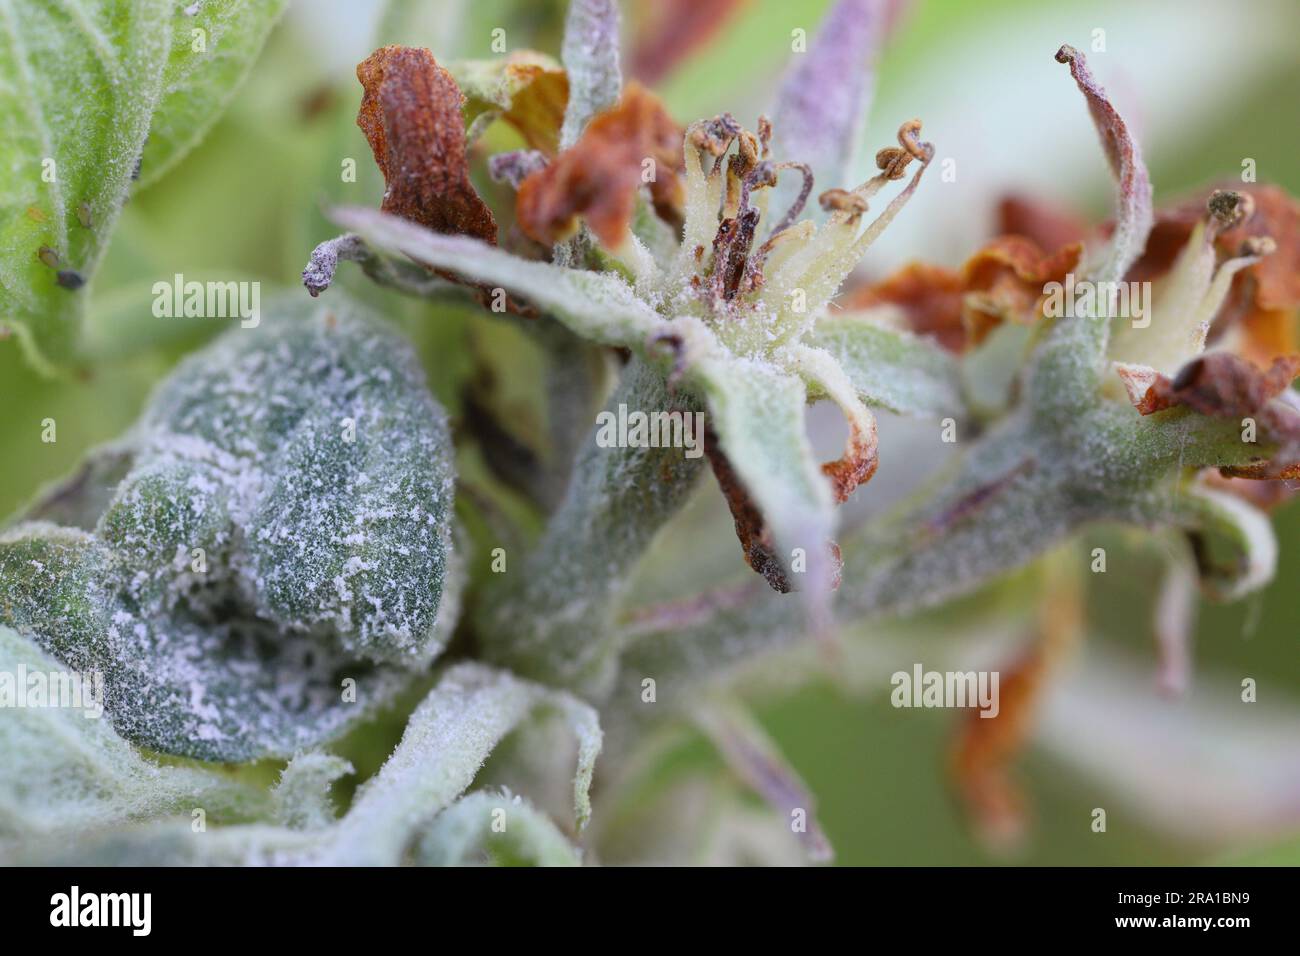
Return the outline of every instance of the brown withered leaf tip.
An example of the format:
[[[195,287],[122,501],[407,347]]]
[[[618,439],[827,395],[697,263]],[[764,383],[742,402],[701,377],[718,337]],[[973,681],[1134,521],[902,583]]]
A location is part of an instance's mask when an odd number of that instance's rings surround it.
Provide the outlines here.
[[[735,529],[746,561],[768,584],[772,589],[782,593],[789,593],[795,589],[776,553],[772,535],[760,511],[719,445],[716,434],[706,425],[704,437],[704,448],[734,521]],[[834,569],[831,587],[837,590],[841,579],[842,560],[838,544],[827,541]]]
[[[1084,249],[1079,242],[1070,243],[1049,254],[1028,236],[1008,235],[993,239],[970,258],[959,271],[921,263],[911,263],[881,281],[858,288],[844,298],[844,308],[861,309],[890,305],[900,308],[911,331],[928,336],[950,351],[961,352],[980,343],[991,331],[1004,322],[1029,323],[1036,319],[1045,283],[1064,281],[1065,275],[1076,267]]]
[[[613,249],[620,246],[628,234],[646,159],[654,160],[655,179],[648,184],[657,213],[670,222],[679,218],[685,191],[678,171],[682,168],[682,129],[670,118],[658,98],[636,84],[629,84],[617,106],[593,118],[577,142],[546,167],[523,180],[517,195],[516,217],[526,236],[549,246],[575,233],[581,216],[604,246]]]
[[[878,444],[874,423],[869,434],[855,424],[851,423],[851,432],[845,452],[839,459],[822,464],[822,472],[831,479],[833,492],[836,503],[844,503],[860,485],[870,480],[878,466]]]
[[[783,593],[791,592],[792,586],[774,552],[772,540],[761,513],[718,444],[716,435],[711,428],[705,427],[705,451],[733,518],[736,532],[746,561],[753,570],[760,574],[774,590]]]
[[[365,91],[356,122],[366,136],[387,184],[381,209],[440,233],[467,235],[495,245],[497,232],[494,216],[470,183],[462,114],[463,96],[452,76],[437,63],[429,50],[391,45],[378,49],[357,67],[357,75]]]

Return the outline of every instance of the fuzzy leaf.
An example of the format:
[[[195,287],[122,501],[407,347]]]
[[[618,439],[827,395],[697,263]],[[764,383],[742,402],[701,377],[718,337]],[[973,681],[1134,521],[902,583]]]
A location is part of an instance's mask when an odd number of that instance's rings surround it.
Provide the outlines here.
[[[710,427],[718,437],[720,448],[772,533],[774,555],[794,588],[818,594],[829,590],[835,573],[829,548],[835,524],[831,486],[819,468],[805,426],[806,388],[801,380],[770,365],[752,360],[725,357],[716,354],[700,358],[690,372],[706,397]]]
[[[619,59],[619,9],[614,0],[570,0],[561,55],[569,80],[569,96],[560,137],[561,148],[568,148],[577,141],[589,121],[597,114],[612,107],[618,101],[621,91],[621,73]]]
[[[936,418],[945,416],[962,417],[963,402],[959,392],[958,366],[952,356],[929,339],[891,328],[868,313],[836,313],[820,321],[806,341],[809,346],[825,349],[837,360],[853,383],[863,401],[901,413]]]
[[[0,847],[7,840],[26,840],[174,812],[189,813],[192,807],[244,816],[264,811],[266,802],[262,795],[222,776],[198,768],[160,765],[144,757],[114,732],[107,719],[93,716],[95,709],[63,706],[17,707],[6,702],[0,724]],[[11,629],[0,625],[0,696],[5,678],[17,680],[19,675],[68,675],[68,669]],[[21,696],[26,685],[13,688]]]
[[[333,211],[333,220],[360,235],[373,247],[395,255],[404,255],[436,268],[448,270],[484,286],[504,288],[553,315],[575,333],[596,343],[642,349],[648,337],[661,325],[662,319],[649,307],[636,298],[630,286],[616,276],[566,269],[545,263],[524,260],[466,237],[444,236],[374,210],[347,206]]]
[[[797,54],[778,92],[773,115],[774,149],[777,159],[804,162],[812,168],[816,189],[851,188],[849,182],[874,87],[874,63],[889,27],[894,0],[839,0],[825,17],[807,52]],[[779,182],[769,208],[786,209],[798,194],[798,183],[791,178]],[[823,210],[811,210],[812,216],[824,218]]]
[[[587,790],[600,744],[599,720],[593,710],[565,693],[553,691],[481,665],[466,663],[449,670],[411,716],[402,740],[378,774],[363,786],[349,812],[340,823],[320,861],[354,865],[399,863],[414,827],[446,807],[468,788],[484,761],[501,740],[539,706],[555,706],[567,715],[579,738],[578,772],[575,782],[575,808],[579,827],[585,824],[590,812]]]
[[[286,6],[286,0],[205,0],[191,4],[171,4],[182,9],[172,14],[173,37],[162,79],[162,95],[150,125],[141,167],[140,186],[145,186],[160,178],[204,137],[233,97]],[[201,51],[194,48],[200,44],[195,30],[203,30]]]
[[[549,818],[521,798],[478,791],[460,799],[437,816],[421,836],[416,849],[415,862],[425,866],[461,866],[489,862],[496,865],[543,866],[577,866],[581,864],[581,856]],[[497,829],[497,820],[504,829]]]
[[[182,14],[173,0],[140,0],[130,3],[69,0],[55,5],[36,0],[4,0],[0,8],[0,123],[6,131],[0,150],[0,265],[0,324],[15,331],[32,363],[50,373],[73,358],[90,281],[136,174],[155,180],[196,142],[215,119],[253,59],[283,5],[282,1],[206,0],[193,18]],[[203,29],[206,52],[194,52],[194,28]]]
[[[597,694],[608,690],[616,657],[618,633],[613,620],[634,568],[665,519],[684,503],[702,464],[702,458],[686,458],[683,448],[605,447],[598,441],[599,428],[588,437],[573,470],[573,479],[564,500],[535,549],[517,566],[509,566],[481,606],[480,622],[488,655],[527,676]],[[619,407],[648,414],[695,406],[669,395],[658,372],[636,358],[628,366],[604,413],[618,418]]]
[[[31,362],[48,373],[69,360],[74,349],[87,292],[70,277],[91,278],[131,183],[153,112],[161,97],[162,77],[171,39],[173,3],[163,0],[118,4],[74,0],[58,5],[31,0],[5,0],[0,8],[0,125],[5,131],[0,150],[0,252],[0,322],[16,332]],[[52,249],[54,268],[38,256],[42,248]]]
[[[119,733],[159,750],[206,759],[242,760],[297,751],[339,732],[397,691],[445,645],[456,610],[450,571],[451,443],[442,412],[425,388],[422,372],[405,342],[339,297],[327,308],[295,301],[252,329],[235,329],[186,361],[159,388],[131,438],[134,461],[92,534],[38,523],[17,526],[0,540],[0,617],[77,669],[99,668],[105,675],[108,711]]]

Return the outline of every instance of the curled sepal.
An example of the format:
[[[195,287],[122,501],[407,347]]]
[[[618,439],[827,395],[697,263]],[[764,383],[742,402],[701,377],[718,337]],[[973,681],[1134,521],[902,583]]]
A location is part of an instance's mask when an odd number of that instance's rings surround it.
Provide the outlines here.
[[[1089,282],[1111,284],[1120,282],[1144,248],[1153,222],[1150,181],[1137,144],[1122,118],[1088,71],[1083,56],[1070,46],[1062,46],[1055,56],[1059,63],[1068,63],[1079,89],[1083,92],[1118,186],[1116,225],[1108,250],[1100,257],[1090,256],[1085,271]],[[1056,319],[1039,351],[1030,380],[1029,399],[1037,414],[1058,426],[1073,414],[1080,401],[1090,400],[1102,384],[1102,367],[1109,339],[1109,321],[1114,311],[1114,300],[1106,295],[1097,295],[1087,314]]]
[[[1084,56],[1071,46],[1065,45],[1056,54],[1057,62],[1068,63],[1073,78],[1086,99],[1090,114],[1102,142],[1107,159],[1118,185],[1116,224],[1109,248],[1102,259],[1092,262],[1088,276],[1094,281],[1118,282],[1143,251],[1153,220],[1151,184],[1139,147],[1119,113],[1089,71]]]
[[[295,830],[315,830],[335,822],[336,814],[331,798],[331,789],[336,780],[354,771],[350,762],[338,756],[318,751],[309,751],[295,756],[284,769],[271,794],[275,819],[282,825]]]
[[[577,334],[598,343],[642,349],[648,337],[662,322],[656,312],[636,298],[631,287],[617,276],[571,270],[545,263],[523,260],[470,238],[440,235],[395,217],[364,208],[348,207],[333,210],[332,219],[363,236],[372,247],[395,255],[408,256],[427,265],[452,272],[488,287],[499,287],[516,294],[554,316]]]
[[[514,866],[581,866],[581,854],[548,817],[518,795],[482,791],[467,795],[440,813],[421,834],[415,850],[414,863],[424,866],[456,866],[479,865]]]
[[[1236,600],[1267,585],[1275,576],[1278,554],[1277,539],[1267,515],[1236,495],[1202,486],[1192,486],[1172,502],[1171,522],[1184,528],[1189,537],[1204,593],[1214,599],[1224,601]]]

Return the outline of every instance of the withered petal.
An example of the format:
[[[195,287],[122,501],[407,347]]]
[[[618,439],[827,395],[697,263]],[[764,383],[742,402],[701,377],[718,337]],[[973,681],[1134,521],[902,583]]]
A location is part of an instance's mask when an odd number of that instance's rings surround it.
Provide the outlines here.
[[[670,217],[684,202],[684,191],[678,172],[681,167],[682,130],[671,120],[658,98],[636,84],[630,84],[616,107],[594,117],[573,147],[562,152],[550,165],[524,179],[517,194],[517,219],[526,236],[549,246],[575,233],[580,216],[606,248],[618,248],[628,234],[646,159],[653,160],[655,177],[649,185],[657,212]]]
[[[462,113],[463,97],[453,77],[436,62],[429,50],[392,45],[378,49],[357,67],[357,75],[365,91],[356,122],[366,136],[387,184],[381,209],[440,233],[472,236],[495,245],[496,227],[494,216],[470,183]]]

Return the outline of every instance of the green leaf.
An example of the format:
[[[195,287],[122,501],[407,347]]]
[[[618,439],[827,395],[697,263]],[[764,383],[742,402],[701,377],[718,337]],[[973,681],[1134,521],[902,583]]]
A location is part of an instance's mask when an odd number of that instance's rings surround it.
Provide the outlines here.
[[[461,799],[439,814],[420,837],[415,853],[416,864],[427,866],[461,866],[479,863],[514,866],[581,866],[581,856],[549,818],[520,797],[478,791]]]
[[[963,403],[959,390],[958,364],[952,356],[929,339],[890,327],[867,313],[836,313],[821,320],[805,340],[808,345],[826,350],[836,359],[850,379],[864,402],[880,405],[898,413],[936,418],[948,416],[963,418]]]
[[[458,574],[451,567],[452,448],[445,417],[425,387],[423,374],[407,342],[338,295],[326,307],[293,297],[252,328],[236,328],[187,360],[160,386],[131,436],[132,463],[92,533],[40,523],[21,524],[0,539],[0,620],[28,634],[70,666],[104,673],[107,709],[119,734],[162,751],[205,759],[236,760],[293,753],[335,735],[392,697],[443,648],[455,621]]]
[[[574,784],[577,825],[583,827],[590,815],[588,790],[602,738],[596,711],[574,698],[478,664],[466,663],[449,669],[412,714],[401,741],[380,771],[360,788],[348,813],[333,823],[318,791],[344,767],[336,758],[319,755],[292,761],[276,794],[279,814],[307,825],[302,829],[256,824],[219,827],[194,833],[189,825],[163,822],[139,828],[108,831],[78,844],[75,858],[84,865],[398,865],[420,842],[414,858],[441,853],[427,831],[430,824],[450,839],[456,826],[467,821],[465,809],[458,812],[441,831],[435,818],[469,787],[488,756],[504,738],[542,707],[557,710],[578,737],[578,766]],[[36,843],[20,861],[50,864],[67,859],[65,844]],[[539,834],[536,819],[518,821],[533,831],[520,846],[531,845],[551,859],[559,850],[550,834]]]
[[[162,74],[169,47],[174,4],[166,0],[143,0],[137,3],[94,3],[84,0],[53,4],[30,0],[0,1],[0,125],[6,132],[0,144],[0,223],[0,321],[14,330],[33,364],[49,373],[72,356],[88,289],[60,287],[56,277],[61,270],[88,279],[92,276],[129,188],[162,86]],[[54,269],[37,256],[43,246],[58,257]]]
[[[596,711],[563,692],[550,690],[478,664],[465,663],[449,670],[411,716],[402,740],[378,774],[364,784],[319,861],[352,865],[382,865],[400,862],[415,827],[430,819],[467,789],[492,750],[539,706],[555,707],[567,716],[579,739],[578,771],[575,780],[575,813],[580,828],[590,816],[588,790],[601,739]]]
[[[203,0],[194,4],[172,3],[182,12],[172,16],[173,36],[162,78],[162,94],[150,126],[141,169],[140,188],[157,181],[201,140],[230,102],[286,6],[286,0]]]
[[[95,712],[93,684],[89,682],[90,706],[19,707],[5,701],[0,731],[0,841],[36,839],[44,835],[63,834],[171,812],[189,813],[194,808],[203,808],[211,815],[248,816],[266,810],[265,796],[233,780],[200,768],[161,765],[144,757],[114,732],[108,721]],[[0,625],[0,698],[12,691],[22,695],[33,679],[49,683],[50,674],[60,678],[70,675],[69,669],[8,627]],[[6,680],[18,681],[21,674],[25,678],[21,686],[5,688]]]
[[[767,363],[714,352],[697,358],[689,373],[706,398],[710,426],[718,437],[719,445],[773,534],[776,555],[792,581],[806,580],[801,589],[813,594],[828,592],[833,573],[828,549],[834,529],[835,517],[830,483],[821,471],[806,430],[805,413],[807,390],[802,380]],[[802,554],[807,570],[795,572],[792,566],[796,550]]]
[[[196,142],[215,119],[256,54],[283,4],[281,0],[205,0],[192,18],[173,0],[114,3],[101,0],[3,0],[0,4],[0,125],[7,131],[0,147],[0,245],[0,324],[13,330],[35,367],[52,374],[74,358],[88,287],[137,172],[152,181]],[[205,29],[206,53],[194,53],[191,29]]]
[[[647,339],[664,323],[659,314],[638,299],[627,283],[612,275],[567,269],[550,264],[520,259],[506,252],[470,238],[437,234],[394,216],[361,207],[346,207],[333,210],[331,218],[338,224],[359,234],[373,247],[394,255],[407,256],[430,266],[455,272],[469,281],[515,293],[555,317],[575,333],[597,343],[643,350]]]

